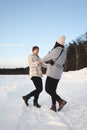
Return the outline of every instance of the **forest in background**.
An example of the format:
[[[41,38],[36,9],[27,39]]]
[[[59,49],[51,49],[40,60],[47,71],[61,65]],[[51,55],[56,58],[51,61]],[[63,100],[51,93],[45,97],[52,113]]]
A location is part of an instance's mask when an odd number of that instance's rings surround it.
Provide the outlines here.
[[[68,44],[67,49],[67,54],[66,61],[64,65],[64,71],[67,71],[65,72],[69,71],[83,69],[81,68],[87,67],[87,32],[85,33],[79,37],[75,40],[74,40]],[[25,67],[27,68],[21,68],[9,69],[5,69],[7,68],[0,69],[0,74],[29,74],[29,67]],[[44,68],[42,68],[43,74],[47,73],[46,72],[46,69]]]

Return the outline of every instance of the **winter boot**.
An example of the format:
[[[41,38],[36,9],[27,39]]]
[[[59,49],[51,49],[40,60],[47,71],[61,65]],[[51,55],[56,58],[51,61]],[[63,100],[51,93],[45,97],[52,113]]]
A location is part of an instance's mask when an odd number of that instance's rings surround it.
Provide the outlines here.
[[[33,105],[38,108],[41,108],[41,104],[40,106],[37,101],[33,100]]]
[[[53,103],[50,109],[51,110],[55,112],[57,111],[55,103],[54,105]]]
[[[22,97],[26,105],[29,106],[28,101],[29,97],[28,99],[26,96],[24,96]]]
[[[67,102],[64,100],[61,99],[58,101],[59,105],[58,111],[62,110],[64,106]]]

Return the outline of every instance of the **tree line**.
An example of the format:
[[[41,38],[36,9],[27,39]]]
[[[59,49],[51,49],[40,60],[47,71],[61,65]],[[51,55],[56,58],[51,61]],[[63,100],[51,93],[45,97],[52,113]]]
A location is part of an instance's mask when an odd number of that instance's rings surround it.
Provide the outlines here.
[[[67,49],[67,53],[66,62],[64,66],[64,70],[66,71],[73,70],[77,70],[81,69],[85,67],[87,67],[87,32],[83,35],[82,35],[75,40],[73,40],[73,41],[69,43],[69,45]]]
[[[78,70],[83,68],[86,67],[87,67],[87,31],[86,33],[82,35],[75,40],[74,40],[71,42],[69,44],[67,48],[67,54],[66,61],[64,65],[64,71]],[[27,68],[22,68],[10,69],[6,69],[4,68],[5,69],[0,69],[0,74],[28,74],[29,72],[29,67],[25,67]],[[42,70],[44,74],[46,73],[46,69],[44,68],[42,68]]]

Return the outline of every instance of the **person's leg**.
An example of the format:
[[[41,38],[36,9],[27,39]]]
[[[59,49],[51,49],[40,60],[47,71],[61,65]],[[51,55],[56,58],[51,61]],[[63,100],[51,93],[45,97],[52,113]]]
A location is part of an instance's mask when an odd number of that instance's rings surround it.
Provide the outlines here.
[[[28,105],[28,100],[33,96],[35,96],[37,92],[36,90],[35,88],[35,90],[26,95],[22,97],[25,102],[25,103],[28,107],[29,103]],[[36,86],[34,87],[36,88]]]
[[[39,96],[43,89],[42,79],[39,77],[33,77],[32,80],[36,88],[35,93],[34,91],[34,95],[32,92],[29,94],[34,96],[34,102],[38,102],[38,100]]]
[[[47,93],[51,96],[52,100],[52,104],[56,104],[56,98],[57,96],[56,91],[58,80],[54,79],[50,77],[47,77],[46,82],[45,89]]]
[[[62,109],[63,109],[64,106],[67,102],[64,100],[58,95],[57,95],[56,91],[58,82],[60,81],[55,79],[54,79],[50,77],[47,77],[46,81],[46,85],[45,88],[47,93],[51,96],[52,100],[52,105],[51,110],[56,111],[56,104],[55,106],[57,100],[59,104],[58,112],[59,111]]]
[[[34,97],[34,104],[37,103],[38,98],[40,93],[41,93],[42,89],[43,89],[42,80],[40,77],[32,77],[31,79],[33,82],[35,86],[36,90],[35,90],[28,94],[24,96],[23,97],[24,100],[27,106],[28,106],[28,99],[30,99],[33,95]],[[38,104],[37,104],[38,106],[40,105]]]
[[[59,79],[57,80],[58,82],[56,82],[55,89],[56,97],[56,101],[62,100],[61,99],[61,98],[56,92],[58,83],[59,83]]]
[[[55,89],[56,97],[56,101],[58,102],[59,106],[58,110],[59,112],[62,108],[63,109],[64,106],[67,102],[64,100],[56,93],[57,85],[56,85]],[[59,83],[59,79],[58,82],[57,84]]]
[[[51,96],[52,100],[52,105],[51,110],[57,111],[56,110],[56,90],[55,92],[56,88],[57,85],[58,81],[59,80],[54,79],[50,77],[47,77],[46,82],[46,84],[45,89],[47,93]]]

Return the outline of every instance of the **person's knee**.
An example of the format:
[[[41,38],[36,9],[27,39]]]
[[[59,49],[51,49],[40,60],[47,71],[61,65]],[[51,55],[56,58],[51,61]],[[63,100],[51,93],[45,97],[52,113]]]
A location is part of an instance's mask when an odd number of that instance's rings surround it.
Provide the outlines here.
[[[46,85],[45,90],[46,92],[50,94],[50,90]]]
[[[44,90],[42,89],[44,88],[40,87],[36,90],[40,93]]]
[[[43,90],[42,86],[39,91],[42,92]]]

